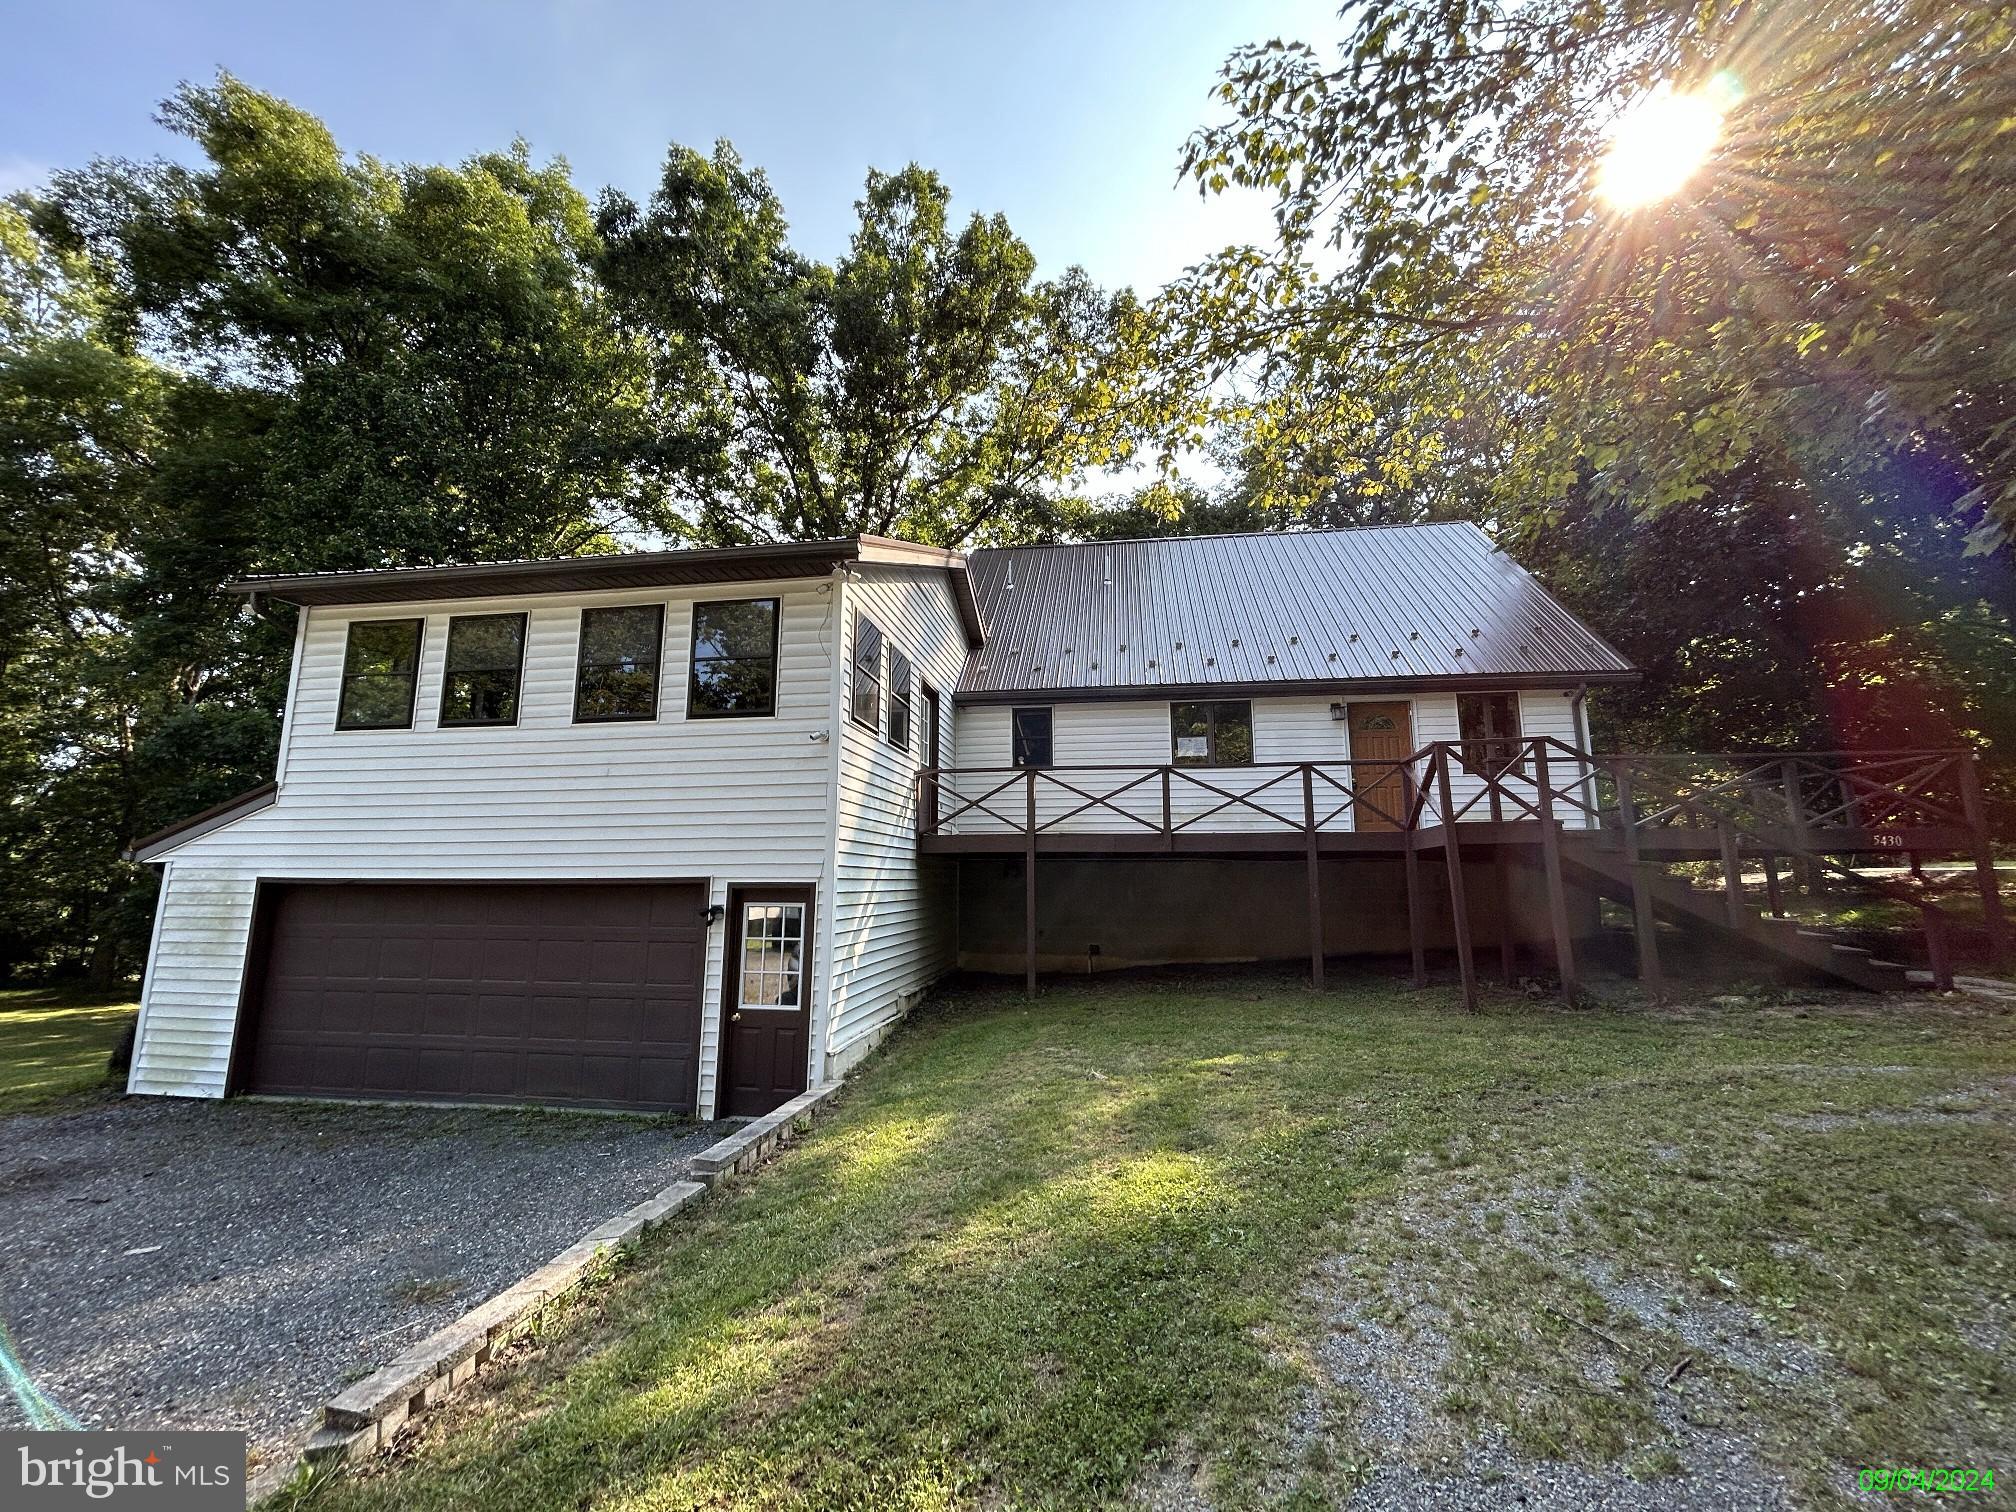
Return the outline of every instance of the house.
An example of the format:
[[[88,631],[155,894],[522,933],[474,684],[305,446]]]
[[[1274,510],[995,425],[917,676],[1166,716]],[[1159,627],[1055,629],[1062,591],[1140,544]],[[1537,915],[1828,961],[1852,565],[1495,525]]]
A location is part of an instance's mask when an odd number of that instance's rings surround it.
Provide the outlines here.
[[[129,1089],[209,1098],[229,1093],[551,1103],[733,1115],[761,1112],[856,1062],[935,980],[954,968],[1090,971],[1147,962],[1308,956],[1319,983],[1326,955],[1380,951],[1454,947],[1474,992],[1473,943],[1549,949],[1566,985],[1602,893],[1634,903],[1643,970],[1658,971],[1651,918],[1700,907],[1643,875],[1643,857],[1716,855],[1695,829],[1637,821],[1628,768],[1589,755],[1586,691],[1635,676],[1627,662],[1469,524],[950,552],[879,538],[246,580],[238,591],[299,609],[291,683],[273,782],[132,847],[164,870]],[[1791,840],[1725,825],[1722,855],[1776,853]]]

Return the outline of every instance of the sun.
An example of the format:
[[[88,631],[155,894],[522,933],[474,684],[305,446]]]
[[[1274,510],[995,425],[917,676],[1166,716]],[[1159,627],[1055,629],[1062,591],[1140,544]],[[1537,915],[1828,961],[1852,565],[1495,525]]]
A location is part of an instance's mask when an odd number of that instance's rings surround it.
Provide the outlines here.
[[[1662,89],[1630,108],[1614,123],[1609,147],[1598,169],[1597,190],[1608,203],[1619,210],[1635,210],[1673,195],[1704,164],[1721,138],[1725,106],[1708,93],[1678,93]]]

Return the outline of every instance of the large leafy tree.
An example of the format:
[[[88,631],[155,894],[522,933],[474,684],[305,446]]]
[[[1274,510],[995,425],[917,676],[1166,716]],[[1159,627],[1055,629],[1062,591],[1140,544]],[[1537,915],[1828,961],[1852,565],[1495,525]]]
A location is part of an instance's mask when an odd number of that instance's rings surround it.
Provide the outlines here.
[[[1104,296],[1078,270],[1039,282],[1033,255],[1000,215],[954,223],[944,182],[921,167],[869,175],[849,251],[829,266],[792,248],[783,209],[765,177],[721,143],[711,156],[675,144],[648,207],[611,192],[600,205],[601,274],[628,327],[647,336],[656,354],[666,422],[648,456],[683,508],[691,536],[712,543],[890,533],[942,544],[1025,535],[1055,523],[1054,487],[1087,466],[1114,460],[1128,449],[1119,373],[1143,354],[1146,329],[1131,296]]]

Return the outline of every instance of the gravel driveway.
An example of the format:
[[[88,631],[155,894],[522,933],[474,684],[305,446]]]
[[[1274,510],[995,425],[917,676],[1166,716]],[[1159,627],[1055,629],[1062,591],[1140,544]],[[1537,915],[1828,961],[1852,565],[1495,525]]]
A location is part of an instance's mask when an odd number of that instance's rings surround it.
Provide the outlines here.
[[[0,1311],[34,1379],[84,1423],[114,1428],[199,1427],[248,1431],[257,1460],[291,1453],[326,1397],[545,1261],[593,1226],[679,1178],[686,1160],[728,1129],[614,1116],[380,1106],[132,1099],[87,1111],[0,1121]],[[0,1391],[0,1428],[23,1426],[14,1401]]]

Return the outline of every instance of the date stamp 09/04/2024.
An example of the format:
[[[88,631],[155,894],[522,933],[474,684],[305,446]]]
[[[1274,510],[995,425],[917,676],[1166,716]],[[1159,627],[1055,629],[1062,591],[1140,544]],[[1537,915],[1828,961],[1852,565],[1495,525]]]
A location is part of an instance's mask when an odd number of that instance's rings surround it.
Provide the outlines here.
[[[1996,1473],[1993,1468],[1973,1467],[1945,1467],[1935,1468],[1902,1466],[1874,1467],[1864,1466],[1857,1471],[1857,1486],[1864,1491],[1893,1492],[1919,1491],[1941,1493],[1951,1492],[1992,1491],[1996,1484]]]

